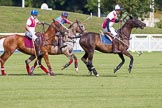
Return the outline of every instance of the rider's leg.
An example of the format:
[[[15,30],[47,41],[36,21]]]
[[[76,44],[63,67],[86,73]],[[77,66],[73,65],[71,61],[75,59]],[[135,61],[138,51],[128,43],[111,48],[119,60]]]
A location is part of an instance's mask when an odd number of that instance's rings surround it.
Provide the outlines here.
[[[118,49],[119,43],[118,37],[119,39],[119,37],[117,33],[113,27],[111,26],[110,25],[110,30],[112,34],[112,35],[114,38],[112,41],[113,54],[114,53],[120,53],[122,51],[119,51],[119,47]]]
[[[40,45],[41,47],[41,40],[34,34],[33,33],[32,38],[34,41],[35,48],[37,57],[41,56],[42,55]]]
[[[118,50],[119,48],[118,49],[119,43],[119,39],[118,41],[117,37],[115,37],[112,42],[113,53],[117,54],[115,53],[120,53],[122,52]]]
[[[68,45],[64,45],[63,41],[62,36],[59,32],[55,33],[58,35],[58,39],[59,47],[60,49],[66,47]]]

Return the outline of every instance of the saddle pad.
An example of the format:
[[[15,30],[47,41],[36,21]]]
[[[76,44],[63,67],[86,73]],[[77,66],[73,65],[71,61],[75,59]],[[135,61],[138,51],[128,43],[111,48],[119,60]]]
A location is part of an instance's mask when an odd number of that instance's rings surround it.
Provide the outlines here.
[[[109,37],[108,37],[104,35],[100,35],[101,42],[104,44],[112,44],[112,42]]]
[[[29,48],[33,48],[33,43],[31,39],[26,36],[24,38],[25,47]]]

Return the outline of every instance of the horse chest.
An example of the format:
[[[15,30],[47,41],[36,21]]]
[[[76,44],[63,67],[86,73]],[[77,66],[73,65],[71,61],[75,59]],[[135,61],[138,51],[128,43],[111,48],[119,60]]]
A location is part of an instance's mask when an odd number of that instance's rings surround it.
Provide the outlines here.
[[[51,46],[51,50],[50,53],[53,54],[58,54],[58,50],[59,50],[58,46]]]

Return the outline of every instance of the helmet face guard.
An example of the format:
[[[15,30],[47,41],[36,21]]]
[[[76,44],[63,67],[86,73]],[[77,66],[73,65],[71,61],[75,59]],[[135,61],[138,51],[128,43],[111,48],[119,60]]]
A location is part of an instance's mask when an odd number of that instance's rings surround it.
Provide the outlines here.
[[[37,16],[38,15],[38,11],[36,10],[32,10],[31,13],[31,15]]]

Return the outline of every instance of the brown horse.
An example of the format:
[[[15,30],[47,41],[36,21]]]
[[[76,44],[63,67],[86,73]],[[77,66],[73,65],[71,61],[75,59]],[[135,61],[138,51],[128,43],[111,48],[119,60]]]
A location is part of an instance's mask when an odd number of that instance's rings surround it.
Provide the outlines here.
[[[35,52],[34,48],[27,48],[24,43],[25,37],[26,36],[15,34],[13,35],[11,35],[0,37],[3,41],[4,52],[3,53],[0,57],[1,67],[1,73],[2,75],[6,75],[4,67],[4,65],[7,59],[13,54],[16,49],[23,53],[30,55],[34,58],[35,56]],[[47,31],[43,35],[46,40],[46,43],[50,44],[51,45],[51,44],[53,41],[55,37],[55,33],[57,32],[61,32],[62,35],[65,35],[63,34],[66,30],[61,24],[53,20],[53,21],[49,27],[48,27]],[[52,48],[50,47],[52,46],[46,45],[43,49],[42,47],[42,53],[43,53],[42,57],[44,58],[49,70],[48,72],[50,75],[54,75],[54,74],[51,67],[50,63],[48,59],[48,49]],[[28,69],[29,69],[28,65],[27,68]],[[36,34],[41,34],[39,33],[38,33]],[[43,66],[42,67],[43,69]]]
[[[46,41],[45,40],[46,45],[42,47],[45,48],[47,50],[48,54],[52,55],[56,55],[63,54],[69,59],[69,62],[65,64],[62,68],[62,70],[66,68],[72,64],[73,60],[74,60],[75,71],[78,71],[78,62],[77,58],[74,53],[72,53],[73,48],[74,44],[74,41],[70,38],[76,37],[77,33],[80,33],[81,34],[85,32],[85,28],[83,24],[82,25],[77,19],[76,22],[72,23],[69,27],[68,29],[68,33],[65,37],[64,35],[64,44],[68,46],[64,48],[62,48],[61,52],[58,46],[56,45],[52,45],[52,43],[57,44],[58,44],[58,37],[56,36],[54,40],[55,41],[49,42],[48,43],[48,38],[44,37]],[[26,68],[29,75],[33,75],[33,72],[36,66],[39,65],[42,70],[46,73],[48,73],[48,71],[41,63],[42,57],[40,57],[38,62],[36,61],[35,60],[34,67],[33,65],[31,69],[30,70],[29,63],[32,62],[36,57],[32,55],[25,61],[26,65]],[[50,31],[48,30],[47,30],[44,34],[44,36],[51,34],[53,33],[47,31]]]
[[[79,42],[80,42],[81,47],[84,49],[85,53],[83,57],[81,59],[86,65],[91,75],[93,71],[93,73],[95,76],[99,76],[99,75],[92,63],[93,58],[94,50],[97,50],[104,53],[112,53],[112,44],[104,44],[102,43],[100,38],[100,34],[91,32],[87,32],[89,33],[84,33],[81,37]],[[129,57],[130,58],[130,62],[128,70],[129,70],[130,73],[133,66],[133,57],[127,50],[129,47],[130,34],[133,28],[140,28],[142,29],[147,25],[145,24],[139,20],[131,17],[130,18],[118,31],[119,35],[118,41],[119,39],[119,50],[122,52],[118,54],[122,61],[117,66],[114,70],[114,73],[121,68],[125,61],[123,54]]]

